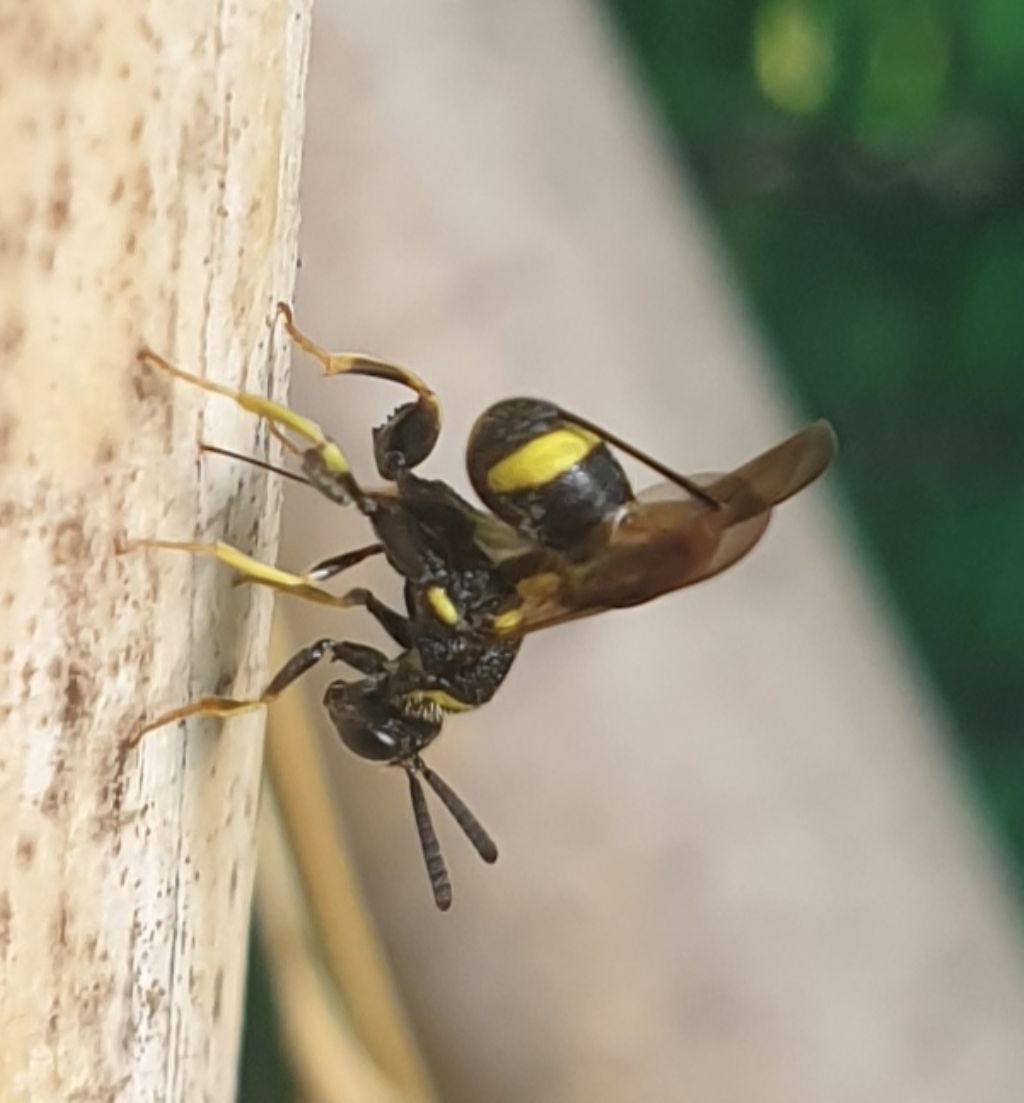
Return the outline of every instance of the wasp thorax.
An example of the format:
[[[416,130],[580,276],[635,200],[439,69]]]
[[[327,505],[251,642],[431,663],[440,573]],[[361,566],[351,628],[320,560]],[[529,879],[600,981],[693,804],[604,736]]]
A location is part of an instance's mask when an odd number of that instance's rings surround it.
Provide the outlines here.
[[[472,484],[483,501],[494,513],[521,532],[549,547],[566,550],[582,544],[595,524],[604,520],[634,497],[625,473],[600,436],[566,418],[556,406],[535,399],[510,399],[491,406],[474,424],[467,451],[467,465]]]

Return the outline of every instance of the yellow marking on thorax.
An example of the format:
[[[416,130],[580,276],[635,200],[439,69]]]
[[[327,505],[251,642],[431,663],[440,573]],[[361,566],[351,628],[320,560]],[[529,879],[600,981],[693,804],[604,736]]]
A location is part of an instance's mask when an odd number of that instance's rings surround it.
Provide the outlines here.
[[[548,571],[522,578],[517,585],[517,590],[520,596],[524,601],[538,603],[554,600],[562,588],[562,579],[556,572]]]
[[[426,600],[436,618],[442,623],[449,626],[454,626],[458,624],[459,618],[458,610],[444,589],[438,586],[430,586],[426,592]]]
[[[459,700],[444,690],[436,689],[432,690],[422,690],[410,692],[406,697],[415,702],[430,702],[446,712],[461,712],[473,710],[476,706]]]
[[[522,624],[523,618],[523,614],[521,610],[516,608],[495,615],[492,619],[492,629],[499,634],[504,634],[513,632]]]
[[[544,486],[568,471],[587,456],[602,441],[598,436],[580,427],[564,426],[549,431],[527,442],[491,467],[487,474],[487,485],[495,493],[504,493]]]

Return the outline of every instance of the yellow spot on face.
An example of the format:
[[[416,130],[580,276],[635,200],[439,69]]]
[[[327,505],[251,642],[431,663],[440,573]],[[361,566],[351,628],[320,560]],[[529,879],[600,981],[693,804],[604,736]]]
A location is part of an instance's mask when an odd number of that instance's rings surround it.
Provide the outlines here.
[[[462,701],[443,690],[427,690],[413,692],[407,695],[410,700],[417,702],[430,701],[445,712],[462,712],[472,710],[475,706]]]
[[[441,623],[450,626],[456,625],[459,620],[459,612],[443,588],[436,586],[430,586],[426,592],[426,599],[433,613]]]
[[[494,492],[503,493],[543,486],[559,477],[585,458],[601,441],[596,435],[579,427],[564,426],[543,434],[524,444],[494,465],[487,473],[487,485]]]
[[[512,632],[521,625],[523,618],[523,612],[519,609],[512,609],[505,612],[495,615],[492,620],[492,626],[495,631],[500,634]]]

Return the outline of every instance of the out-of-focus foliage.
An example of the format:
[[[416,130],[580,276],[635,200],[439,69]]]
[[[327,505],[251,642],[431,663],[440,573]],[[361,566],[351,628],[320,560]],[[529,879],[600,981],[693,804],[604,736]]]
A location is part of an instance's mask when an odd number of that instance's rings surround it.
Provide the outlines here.
[[[703,189],[735,271],[808,409],[835,421],[843,445],[842,468],[866,538],[950,707],[984,795],[1024,867],[1024,249],[1024,13],[1018,0],[900,0],[644,0],[606,0]]]
[[[250,944],[247,990],[246,1021],[240,1057],[237,1103],[290,1103],[298,1098],[289,1060],[283,1045],[271,978],[268,973],[266,958],[254,936]]]

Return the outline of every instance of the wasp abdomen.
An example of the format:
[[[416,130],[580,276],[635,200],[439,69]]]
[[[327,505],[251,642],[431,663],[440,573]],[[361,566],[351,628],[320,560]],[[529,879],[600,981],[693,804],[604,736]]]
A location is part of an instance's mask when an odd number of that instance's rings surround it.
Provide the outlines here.
[[[496,403],[483,413],[472,430],[467,451],[468,474],[478,495],[494,513],[522,533],[553,549],[567,550],[582,544],[593,527],[634,497],[626,475],[605,442],[597,434],[567,419],[557,407],[541,400],[521,398]]]

